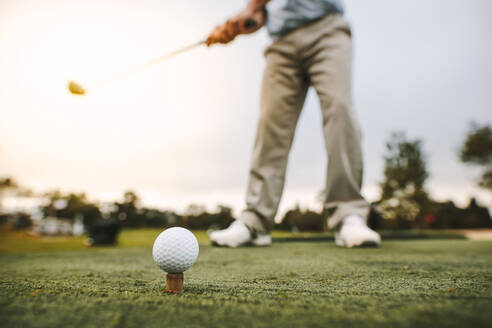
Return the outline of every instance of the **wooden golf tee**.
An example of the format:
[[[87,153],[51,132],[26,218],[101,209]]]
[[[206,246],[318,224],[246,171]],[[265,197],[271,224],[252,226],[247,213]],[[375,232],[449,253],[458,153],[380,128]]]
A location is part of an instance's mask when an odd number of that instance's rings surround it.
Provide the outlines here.
[[[166,277],[166,292],[178,294],[183,288],[183,273],[168,273]]]

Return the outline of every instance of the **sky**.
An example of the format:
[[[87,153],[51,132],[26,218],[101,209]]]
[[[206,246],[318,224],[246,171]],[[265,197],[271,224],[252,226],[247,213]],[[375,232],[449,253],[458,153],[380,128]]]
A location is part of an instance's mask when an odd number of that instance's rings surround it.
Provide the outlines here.
[[[0,0],[0,176],[13,176],[23,185],[38,191],[58,189],[87,193],[95,201],[111,201],[120,198],[124,190],[136,190],[145,205],[182,211],[189,203],[202,204],[212,209],[219,204],[231,205],[237,212],[243,208],[252,148],[256,129],[262,72],[265,65],[262,52],[272,42],[264,29],[251,36],[240,36],[230,45],[199,48],[107,85],[96,85],[99,81],[175,49],[205,38],[211,29],[242,8],[246,2],[242,0],[173,0],[85,0]],[[471,121],[492,125],[492,42],[490,37],[492,2],[487,0],[376,1],[346,0],[346,15],[352,26],[354,38],[354,98],[357,114],[362,127],[365,170],[363,193],[370,200],[377,199],[383,175],[383,158],[385,143],[393,131],[405,131],[410,139],[422,139],[430,173],[427,187],[434,198],[465,205],[473,195],[485,204],[492,204],[491,194],[474,187],[479,171],[459,163],[457,154]],[[299,203],[303,207],[320,208],[316,196],[323,188],[326,160],[321,128],[321,115],[317,97],[311,89],[300,119],[289,161],[286,187],[279,214]],[[87,88],[87,97],[76,97],[66,91],[66,82],[73,79]]]

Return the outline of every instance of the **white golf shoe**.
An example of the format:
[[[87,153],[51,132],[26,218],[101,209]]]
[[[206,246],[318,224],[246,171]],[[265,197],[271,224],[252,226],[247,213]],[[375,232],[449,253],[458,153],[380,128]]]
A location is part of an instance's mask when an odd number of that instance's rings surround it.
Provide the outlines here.
[[[234,248],[245,245],[258,246],[269,246],[272,242],[270,235],[266,233],[262,233],[252,230],[246,226],[243,222],[236,220],[227,228],[223,230],[212,231],[209,235],[213,246],[232,247]]]
[[[335,233],[335,242],[337,246],[350,248],[355,247],[375,247],[379,246],[381,239],[380,235],[376,232],[371,229],[366,225],[366,221],[361,216],[355,215],[351,215],[344,218],[342,225],[338,232]]]

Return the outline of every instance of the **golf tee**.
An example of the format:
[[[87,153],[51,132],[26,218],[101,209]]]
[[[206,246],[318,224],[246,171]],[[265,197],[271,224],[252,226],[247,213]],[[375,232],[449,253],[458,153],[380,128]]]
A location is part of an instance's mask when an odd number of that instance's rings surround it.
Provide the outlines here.
[[[178,294],[183,288],[183,273],[168,273],[166,277],[166,292]]]

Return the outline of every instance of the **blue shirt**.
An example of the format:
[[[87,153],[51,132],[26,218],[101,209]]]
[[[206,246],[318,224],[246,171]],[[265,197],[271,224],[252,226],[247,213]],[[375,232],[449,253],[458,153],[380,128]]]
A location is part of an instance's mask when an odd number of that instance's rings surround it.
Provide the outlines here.
[[[266,26],[269,33],[274,40],[299,27],[303,26],[319,19],[330,13],[336,13],[343,14],[343,5],[342,0],[272,0],[267,4],[266,9],[267,14],[266,19]]]

